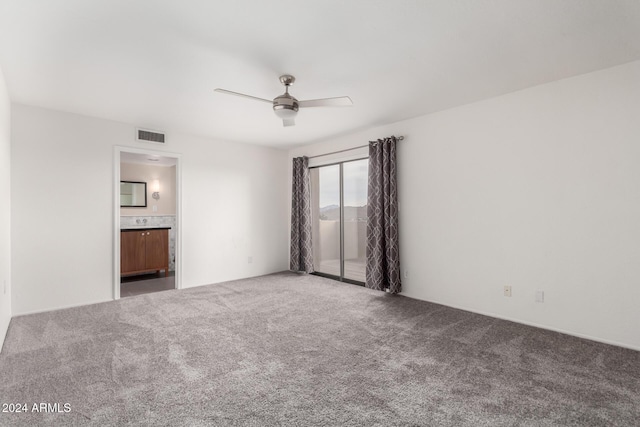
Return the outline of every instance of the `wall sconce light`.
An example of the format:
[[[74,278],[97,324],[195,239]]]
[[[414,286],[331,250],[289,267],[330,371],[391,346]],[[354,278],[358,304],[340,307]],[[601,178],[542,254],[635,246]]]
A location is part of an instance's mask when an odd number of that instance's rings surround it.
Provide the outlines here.
[[[152,195],[153,199],[158,200],[159,200],[160,196],[159,191],[159,179],[158,181],[157,179],[152,181],[152,191],[153,191]]]

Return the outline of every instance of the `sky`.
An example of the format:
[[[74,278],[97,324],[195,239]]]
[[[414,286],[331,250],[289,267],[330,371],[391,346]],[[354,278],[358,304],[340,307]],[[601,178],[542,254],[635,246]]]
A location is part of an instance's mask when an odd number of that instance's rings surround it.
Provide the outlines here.
[[[363,206],[367,204],[367,185],[368,159],[358,160],[359,161],[346,162],[343,164],[344,182],[344,202],[345,206]],[[320,204],[320,208],[331,205],[339,205],[339,165],[332,165],[318,168],[319,172],[320,190],[319,188]]]

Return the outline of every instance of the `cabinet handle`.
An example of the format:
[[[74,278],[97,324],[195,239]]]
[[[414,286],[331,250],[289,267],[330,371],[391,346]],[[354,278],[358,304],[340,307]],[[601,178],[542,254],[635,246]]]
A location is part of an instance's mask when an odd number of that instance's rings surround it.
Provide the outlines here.
[[[144,232],[140,235],[144,236],[145,235]]]
[[[147,235],[150,235],[150,232],[147,232]]]

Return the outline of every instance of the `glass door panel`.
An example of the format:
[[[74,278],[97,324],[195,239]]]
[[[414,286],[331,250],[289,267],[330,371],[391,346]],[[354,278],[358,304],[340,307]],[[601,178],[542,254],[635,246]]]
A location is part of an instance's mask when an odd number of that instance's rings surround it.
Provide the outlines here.
[[[343,234],[343,256],[344,260],[343,277],[365,283],[366,251],[367,205],[368,163],[368,159],[366,159],[343,163],[343,199],[344,211]]]
[[[340,164],[310,169],[311,183],[312,232],[314,267],[315,272],[341,277],[341,221]]]

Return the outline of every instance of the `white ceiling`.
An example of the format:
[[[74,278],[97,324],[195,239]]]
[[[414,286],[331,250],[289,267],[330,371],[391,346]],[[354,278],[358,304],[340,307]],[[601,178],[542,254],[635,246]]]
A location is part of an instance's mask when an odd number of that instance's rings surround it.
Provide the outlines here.
[[[373,126],[394,122],[547,82],[640,59],[640,0],[439,0],[322,0],[166,1],[155,0],[1,0],[0,5],[0,61],[12,101],[131,123],[139,127],[196,134],[229,140],[281,147],[299,145]],[[284,128],[267,104],[212,92],[217,87],[270,99],[284,91],[277,77],[286,72],[298,78],[291,91],[299,100],[349,95],[354,107],[304,109],[298,114],[297,126]]]
[[[126,152],[120,152],[120,159],[122,163],[127,163],[142,164],[152,166],[162,166],[166,167],[170,166],[174,166],[178,163],[176,158],[145,154]]]

